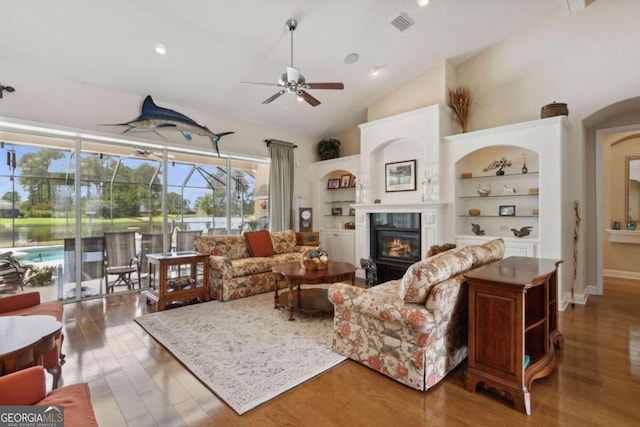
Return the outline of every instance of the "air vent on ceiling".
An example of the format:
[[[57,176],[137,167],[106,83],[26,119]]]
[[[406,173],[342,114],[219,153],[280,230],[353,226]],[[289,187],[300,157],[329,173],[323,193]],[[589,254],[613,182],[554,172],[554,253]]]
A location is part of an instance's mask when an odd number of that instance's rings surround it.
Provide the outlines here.
[[[399,16],[394,19],[391,23],[393,26],[401,32],[403,32],[408,29],[408,28],[414,24],[414,21],[409,17],[405,14],[400,14]]]

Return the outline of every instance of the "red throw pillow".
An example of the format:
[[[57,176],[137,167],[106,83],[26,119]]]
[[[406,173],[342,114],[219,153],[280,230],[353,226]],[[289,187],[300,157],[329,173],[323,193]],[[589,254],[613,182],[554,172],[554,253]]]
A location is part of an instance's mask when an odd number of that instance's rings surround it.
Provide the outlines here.
[[[261,231],[253,232],[248,232],[244,233],[250,255],[253,257],[266,257],[274,255],[274,251],[272,243],[269,232],[270,231],[265,230]]]

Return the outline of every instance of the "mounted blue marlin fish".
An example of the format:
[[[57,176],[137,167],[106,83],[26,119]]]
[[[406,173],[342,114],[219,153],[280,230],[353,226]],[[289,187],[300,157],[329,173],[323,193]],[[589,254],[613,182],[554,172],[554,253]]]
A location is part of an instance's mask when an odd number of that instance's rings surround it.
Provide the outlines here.
[[[131,131],[150,131],[160,135],[157,130],[170,129],[178,130],[182,133],[186,140],[192,141],[192,134],[202,135],[210,137],[218,155],[220,157],[218,144],[221,137],[235,132],[212,133],[206,126],[202,126],[190,118],[182,114],[170,109],[157,106],[150,95],[147,95],[143,103],[141,114],[137,119],[124,123],[118,125],[130,126],[123,133]]]

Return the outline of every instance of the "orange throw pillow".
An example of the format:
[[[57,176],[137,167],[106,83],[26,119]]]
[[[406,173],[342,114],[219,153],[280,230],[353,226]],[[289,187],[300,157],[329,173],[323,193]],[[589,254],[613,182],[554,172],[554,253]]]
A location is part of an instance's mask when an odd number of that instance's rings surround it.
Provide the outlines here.
[[[274,251],[272,243],[269,232],[270,231],[264,230],[260,231],[254,232],[248,232],[244,233],[250,255],[253,257],[266,257],[274,255]]]

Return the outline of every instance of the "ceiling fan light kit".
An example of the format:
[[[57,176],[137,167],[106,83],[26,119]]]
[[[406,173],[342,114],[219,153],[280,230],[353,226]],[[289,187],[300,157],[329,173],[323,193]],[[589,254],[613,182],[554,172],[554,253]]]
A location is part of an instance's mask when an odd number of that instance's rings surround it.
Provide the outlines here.
[[[241,82],[248,84],[266,85],[280,87],[280,90],[262,102],[267,105],[287,92],[294,94],[312,106],[320,105],[320,101],[308,93],[307,90],[314,89],[335,89],[340,90],[344,89],[343,83],[307,83],[304,77],[300,72],[300,70],[293,65],[293,33],[299,23],[294,19],[288,19],[285,24],[290,33],[291,43],[291,59],[290,66],[287,65],[286,72],[281,75],[277,84],[253,82]]]

